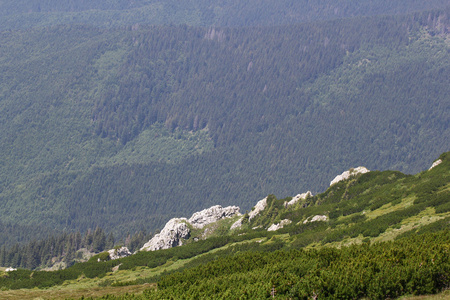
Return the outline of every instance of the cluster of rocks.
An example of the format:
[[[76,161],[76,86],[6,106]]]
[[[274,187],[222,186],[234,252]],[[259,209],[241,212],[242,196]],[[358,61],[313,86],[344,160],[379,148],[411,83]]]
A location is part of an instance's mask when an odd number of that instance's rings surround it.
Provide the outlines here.
[[[117,248],[109,250],[108,249],[109,257],[112,261],[113,260],[121,258],[128,256],[132,254],[127,247],[119,247],[121,248]]]
[[[160,233],[156,235],[139,250],[144,251],[152,251],[171,248],[177,246],[182,245],[184,240],[188,239],[190,236],[190,230],[189,225],[194,228],[201,229],[207,225],[218,221],[224,218],[229,218],[237,215],[241,215],[237,206],[231,206],[223,208],[222,206],[217,205],[210,208],[194,213],[190,219],[182,218],[175,218],[170,220],[161,231]]]
[[[240,208],[236,206],[231,206],[223,208],[221,205],[217,205],[210,208],[194,213],[188,221],[194,228],[200,229],[207,225],[215,222],[221,219],[226,218],[232,217],[236,215],[240,215]]]
[[[166,249],[177,246],[182,245],[184,241],[190,237],[191,228],[198,229],[203,229],[206,225],[217,222],[222,219],[241,215],[237,206],[232,206],[224,207],[217,205],[193,214],[190,219],[182,218],[175,218],[170,220],[164,227],[161,232],[157,234],[140,249],[142,251],[153,251],[162,249]],[[364,167],[358,167],[344,172],[336,177],[331,181],[330,186],[340,181],[345,180],[355,175],[370,172]],[[267,205],[267,197],[258,202],[248,215],[248,222],[253,219],[266,209]],[[285,202],[285,207],[291,206],[314,195],[309,190],[308,192],[296,195],[289,202]],[[291,223],[291,220],[285,219],[276,224],[273,224],[266,229],[269,231],[276,231]],[[323,221],[327,221],[328,217],[324,215],[318,215],[307,218],[303,223],[305,224],[309,222]],[[230,226],[230,230],[236,229],[242,226],[243,216]]]
[[[174,218],[167,222],[164,228],[143,246],[140,250],[143,251],[153,251],[162,249],[166,249],[181,245],[183,244],[183,239],[188,239],[190,235],[190,230],[187,224],[187,218]]]

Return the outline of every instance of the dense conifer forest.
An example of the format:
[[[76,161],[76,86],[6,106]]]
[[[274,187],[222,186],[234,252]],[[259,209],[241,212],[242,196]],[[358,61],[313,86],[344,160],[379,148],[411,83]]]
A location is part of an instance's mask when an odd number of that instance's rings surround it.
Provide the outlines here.
[[[349,2],[344,0],[327,0],[323,1],[299,0],[281,0],[276,2],[268,0],[251,0],[247,1],[231,0],[222,1],[210,0],[188,0],[184,1],[168,0],[137,0],[133,1],[121,0],[117,1],[101,0],[94,1],[74,0],[22,0],[16,1],[9,0],[0,2],[0,30],[48,26],[59,24],[90,24],[102,27],[114,27],[126,25],[145,24],[162,25],[219,26],[226,27],[249,26],[268,26],[347,18],[358,16],[387,15],[393,15],[402,14],[445,7],[449,1],[441,0],[430,0],[426,1],[412,0],[393,1],[385,0]]]
[[[0,85],[1,161],[0,209],[3,226],[31,226],[44,230],[38,237],[45,237],[46,228],[85,231],[99,227],[123,239],[127,232],[153,231],[160,227],[172,216],[188,215],[197,210],[216,204],[236,204],[248,210],[254,200],[276,191],[281,195],[291,195],[309,189],[316,192],[324,188],[332,176],[351,166],[364,165],[371,169],[394,169],[406,172],[416,172],[428,166],[428,157],[434,157],[449,147],[449,61],[447,9],[399,16],[368,17],[272,27],[236,28],[197,28],[186,26],[133,26],[111,29],[66,25],[2,32]],[[10,245],[37,235],[32,231],[27,237],[3,236],[3,243]]]
[[[52,267],[58,263],[63,262],[63,267],[67,267],[73,265],[74,263],[86,261],[89,256],[111,249],[118,245],[126,246],[131,251],[139,250],[140,247],[152,237],[142,231],[136,233],[132,235],[128,233],[124,240],[116,240],[112,233],[108,234],[98,227],[94,230],[88,230],[83,236],[79,231],[74,233],[64,233],[41,240],[36,239],[24,245],[17,243],[8,249],[4,244],[0,250],[0,266],[6,266],[18,268],[37,269],[48,267]]]

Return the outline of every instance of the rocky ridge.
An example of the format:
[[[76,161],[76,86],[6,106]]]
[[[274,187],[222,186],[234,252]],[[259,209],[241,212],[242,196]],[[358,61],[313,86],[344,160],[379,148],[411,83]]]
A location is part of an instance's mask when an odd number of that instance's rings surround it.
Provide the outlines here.
[[[230,230],[238,229],[242,226],[244,218],[240,212],[240,208],[236,206],[223,207],[219,205],[216,205],[195,213],[189,219],[183,218],[174,218],[167,222],[163,229],[143,246],[139,251],[153,251],[162,249],[166,249],[182,245],[190,237],[191,229],[202,229],[206,226],[226,218],[230,218],[236,216],[242,216],[230,226]],[[331,181],[330,185],[357,175],[369,172],[365,167],[359,167],[348,170],[337,176]],[[261,212],[265,210],[267,206],[267,197],[258,202],[248,214],[248,221],[258,216]],[[308,198],[313,196],[311,192],[307,191],[306,193],[299,194],[295,196],[288,202],[284,204],[286,208]],[[284,219],[277,223],[267,227],[266,230],[271,231],[276,231],[293,222],[288,219]],[[327,221],[328,217],[324,215],[311,216],[304,221],[304,223],[320,221]],[[207,238],[206,230],[201,238]]]
[[[183,244],[183,240],[189,238],[190,234],[190,230],[187,224],[187,218],[174,218],[166,223],[165,227],[148,242],[139,250],[144,251],[153,251],[163,249],[167,249],[173,247],[178,246]]]
[[[304,200],[309,197],[311,197],[314,195],[309,191],[308,191],[305,193],[299,194],[292,198],[292,200],[291,200],[284,205],[287,207],[293,205],[297,203],[301,200]]]
[[[197,229],[202,229],[207,225],[218,221],[225,218],[229,218],[237,215],[241,215],[237,206],[231,206],[223,208],[222,206],[217,205],[193,214],[190,219],[182,218],[174,218],[169,221],[161,231],[161,232],[157,234],[140,249],[142,251],[153,251],[162,249],[166,249],[181,245],[190,237],[191,230],[190,227]]]
[[[249,221],[255,217],[262,211],[266,208],[267,204],[267,197],[263,199],[259,201],[258,201],[254,208],[249,214]]]
[[[201,211],[194,213],[188,221],[194,228],[201,229],[205,226],[212,223],[224,218],[228,218],[236,215],[240,215],[240,208],[236,206],[231,206],[223,208],[222,206],[217,205]]]
[[[336,176],[330,183],[330,187],[331,186],[339,182],[347,179],[351,177],[359,174],[363,174],[371,171],[366,168],[361,166],[360,167],[349,169],[349,170],[344,172],[340,175]]]

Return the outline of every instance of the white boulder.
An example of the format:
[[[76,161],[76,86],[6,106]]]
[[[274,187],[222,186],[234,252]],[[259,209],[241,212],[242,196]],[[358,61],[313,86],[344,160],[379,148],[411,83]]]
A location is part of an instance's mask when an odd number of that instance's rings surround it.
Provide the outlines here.
[[[254,208],[250,213],[249,211],[249,221],[255,217],[262,211],[266,208],[267,204],[267,197],[263,199],[259,201],[258,201]]]
[[[236,215],[241,215],[239,211],[241,209],[236,206],[229,206],[224,208],[220,205],[216,205],[202,211],[194,213],[188,221],[194,228],[200,229],[207,225],[215,222],[224,218],[232,217]]]
[[[323,221],[327,221],[328,219],[329,218],[325,215],[316,215],[311,218],[312,217],[309,217],[302,223],[305,224],[309,222]]]
[[[8,272],[15,271],[18,269],[10,267],[6,269],[5,272]]]
[[[243,217],[239,218],[236,222],[231,225],[230,230],[233,230],[241,227],[242,225],[243,218],[241,218]]]
[[[132,254],[127,247],[120,247],[122,248],[108,250],[109,256],[111,260],[113,260],[121,258],[126,257]]]
[[[330,187],[331,186],[336,183],[347,179],[358,174],[363,174],[371,171],[364,167],[359,166],[361,167],[354,168],[344,172],[340,175],[336,176],[330,183]]]
[[[439,159],[435,161],[429,169],[430,170],[442,163],[442,161],[443,160]]]
[[[288,219],[283,219],[285,220],[279,221],[281,222],[277,224],[273,224],[266,230],[269,231],[275,231],[280,229],[284,227],[284,226],[289,224],[293,222],[292,221]]]
[[[303,200],[307,198],[307,197],[311,197],[314,195],[309,191],[308,191],[305,193],[299,194],[294,197],[293,197],[291,201],[287,202],[286,206],[290,206],[295,204],[300,201],[298,200]]]
[[[182,244],[182,239],[186,239],[189,238],[190,230],[186,223],[186,218],[174,218],[167,222],[166,224],[159,234],[157,234],[139,250],[144,251],[153,251],[163,249],[168,249]]]

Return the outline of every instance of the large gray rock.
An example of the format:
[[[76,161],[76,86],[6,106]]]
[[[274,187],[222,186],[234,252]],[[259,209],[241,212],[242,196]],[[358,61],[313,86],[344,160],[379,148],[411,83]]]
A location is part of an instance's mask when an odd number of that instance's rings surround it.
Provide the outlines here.
[[[231,206],[223,208],[221,205],[217,205],[201,211],[194,213],[188,221],[194,228],[200,229],[207,225],[218,221],[224,218],[232,217],[236,215],[241,215],[239,211],[241,209],[236,206]]]
[[[286,206],[290,206],[296,204],[299,200],[303,200],[307,198],[307,197],[311,197],[314,195],[309,191],[308,191],[305,193],[299,194],[292,198],[292,200],[286,203]]]
[[[242,225],[243,217],[242,217],[240,218],[236,221],[236,222],[231,225],[230,230],[232,230],[240,228]]]
[[[273,224],[266,230],[269,231],[276,231],[284,227],[284,226],[292,223],[292,221],[288,219],[283,219],[285,220],[281,220],[281,222],[277,224]]]
[[[308,217],[303,223],[304,224],[306,224],[310,222],[324,221],[328,221],[328,217],[324,215],[316,215],[312,217]]]
[[[121,258],[126,257],[132,254],[127,247],[120,247],[122,248],[108,250],[109,256],[111,260],[113,260]]]
[[[442,161],[443,160],[439,159],[435,161],[429,169],[430,170],[442,163]]]
[[[236,206],[223,207],[219,205],[217,205],[210,208],[194,213],[190,219],[182,218],[175,218],[170,220],[165,226],[160,233],[156,235],[139,250],[144,251],[152,251],[171,248],[177,246],[182,245],[184,239],[188,239],[190,235],[190,231],[188,224],[195,228],[200,229],[207,225],[218,221],[224,218],[232,217],[236,215],[241,215],[239,212],[240,208]]]
[[[267,204],[267,197],[263,199],[259,201],[258,201],[254,208],[249,214],[249,221],[255,217],[262,211],[266,208]]]
[[[363,174],[369,172],[369,171],[367,168],[363,167],[359,166],[361,167],[354,168],[344,172],[340,175],[336,176],[330,183],[330,187],[331,186],[336,183],[347,179],[358,174]]]
[[[190,230],[186,223],[187,222],[186,218],[173,218],[167,223],[160,233],[156,235],[139,250],[144,251],[153,251],[163,249],[168,249],[182,244],[184,239],[188,239],[190,235]]]

